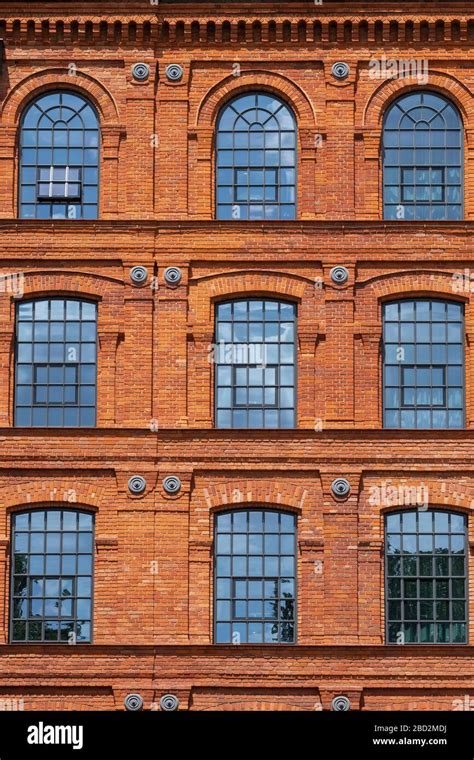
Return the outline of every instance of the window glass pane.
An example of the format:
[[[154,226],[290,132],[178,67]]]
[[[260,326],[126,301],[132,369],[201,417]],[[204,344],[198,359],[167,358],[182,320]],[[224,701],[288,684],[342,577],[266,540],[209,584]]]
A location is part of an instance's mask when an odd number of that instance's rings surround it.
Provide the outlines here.
[[[462,306],[454,303],[456,309],[451,309],[452,303],[440,300],[420,299],[416,301],[403,301],[383,306],[384,363],[384,426],[394,428],[458,428],[464,425],[464,324]]]
[[[296,210],[295,174],[296,170],[296,125],[294,117],[287,105],[275,96],[261,93],[246,93],[231,100],[222,110],[218,118],[216,139],[217,219],[294,219]]]
[[[60,427],[65,426],[91,426],[95,425],[96,385],[96,304],[73,299],[51,298],[37,300],[30,303],[30,308],[25,309],[26,304],[19,304],[17,308],[16,327],[17,344],[16,349],[15,425],[20,426]]]
[[[82,96],[76,93],[61,92],[43,94],[27,107],[23,115],[20,138],[19,207],[20,217],[47,219],[93,218],[97,215],[97,200],[99,125],[97,114]],[[83,193],[83,182],[88,184]]]
[[[463,515],[435,510],[422,511],[418,509],[387,515],[385,519],[386,606],[387,641],[391,643],[466,643],[466,587],[465,564],[466,540],[466,519]],[[392,554],[400,551],[401,545],[406,555],[402,562]]]
[[[246,301],[233,301],[216,305],[216,344],[214,356],[216,363],[215,377],[216,427],[263,428],[294,427],[296,407],[295,390],[296,340],[296,308],[294,304],[275,301],[253,299]]]
[[[424,220],[461,219],[463,215],[463,125],[457,109],[442,96],[432,92],[421,91],[403,95],[390,106],[385,115],[383,137],[384,216],[388,219],[415,219]]]
[[[217,514],[215,522],[215,642],[220,643],[291,643],[295,641],[295,623],[296,617],[295,594],[296,568],[295,555],[296,519],[294,515],[275,511],[251,509]],[[269,618],[273,621],[271,632],[266,622]]]
[[[47,510],[12,515],[12,593],[10,638],[11,642],[22,641],[52,642],[65,641],[72,643],[80,639],[83,643],[91,641],[93,521],[92,515],[70,510]],[[68,629],[62,628],[55,618],[68,617]],[[76,568],[82,564],[81,578],[76,577]],[[81,554],[77,565],[77,553],[78,541]]]

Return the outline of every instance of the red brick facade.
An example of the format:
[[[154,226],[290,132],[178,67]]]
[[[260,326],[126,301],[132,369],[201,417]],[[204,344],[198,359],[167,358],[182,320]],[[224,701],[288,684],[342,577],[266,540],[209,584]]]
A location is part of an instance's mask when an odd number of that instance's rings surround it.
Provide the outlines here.
[[[474,704],[474,556],[474,378],[473,374],[474,306],[470,286],[454,295],[453,274],[473,267],[474,173],[474,14],[469,2],[408,4],[404,14],[399,3],[247,4],[181,4],[98,0],[97,2],[0,3],[0,33],[6,44],[0,84],[0,273],[24,272],[24,296],[79,294],[98,302],[98,420],[96,429],[21,429],[13,427],[15,297],[0,292],[0,642],[0,700],[24,700],[25,709],[122,709],[126,694],[140,692],[148,709],[157,709],[162,694],[177,694],[182,710],[329,710],[333,696],[348,695],[355,710],[462,709],[456,705]],[[398,486],[426,484],[431,504],[469,515],[471,613],[470,646],[387,646],[384,631],[383,506],[370,503],[371,488],[388,482]],[[375,80],[369,77],[369,60],[382,56],[429,60],[429,88],[448,96],[459,108],[465,127],[465,219],[461,222],[383,222],[380,156],[381,123],[386,106],[400,93],[420,86],[414,78]],[[95,513],[96,530],[93,644],[9,645],[10,515],[27,507],[72,503]],[[285,508],[298,516],[298,641],[294,646],[213,645],[213,516],[231,505]],[[415,295],[451,297],[466,304],[466,429],[459,431],[393,431],[381,429],[381,304],[389,298]],[[212,345],[216,302],[243,294],[282,297],[298,304],[298,387],[297,428],[289,431],[214,429]],[[294,110],[298,131],[297,220],[286,222],[223,222],[214,220],[214,129],[219,108],[235,93],[256,89],[277,94]],[[23,108],[38,93],[58,88],[83,92],[97,108],[101,126],[100,211],[98,220],[48,221],[17,219],[18,129]],[[335,500],[330,485],[336,477],[346,477],[353,487],[348,499]],[[142,288],[132,285],[129,270],[138,264],[147,267],[150,278]],[[177,474],[183,483],[178,496],[166,495],[161,480]],[[178,288],[165,284],[164,269],[178,265],[184,274]],[[336,286],[328,274],[335,264],[349,268],[349,282]],[[131,496],[127,483],[137,473],[148,480],[144,494]],[[135,82],[130,67],[141,60],[150,66],[149,79]],[[330,70],[337,60],[350,64],[349,77],[337,81]],[[183,65],[184,77],[171,83],[164,72],[170,62]]]

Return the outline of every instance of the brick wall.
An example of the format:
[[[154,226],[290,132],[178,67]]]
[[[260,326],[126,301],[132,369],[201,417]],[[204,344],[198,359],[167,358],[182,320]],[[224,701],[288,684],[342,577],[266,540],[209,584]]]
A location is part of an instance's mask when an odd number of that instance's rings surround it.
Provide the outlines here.
[[[468,646],[388,646],[384,645],[383,518],[386,508],[369,503],[371,486],[427,484],[432,505],[471,513],[474,495],[473,448],[474,413],[471,345],[474,338],[474,318],[470,287],[454,295],[452,274],[472,267],[472,220],[474,216],[474,15],[469,3],[410,6],[406,14],[390,3],[273,5],[224,7],[101,1],[97,3],[1,3],[0,34],[6,42],[0,82],[0,274],[24,272],[24,296],[81,294],[98,302],[98,427],[93,430],[24,430],[13,428],[14,335],[15,296],[0,291],[0,638],[2,654],[0,701],[24,700],[25,709],[122,709],[126,693],[141,692],[147,708],[156,710],[162,693],[175,693],[184,709],[328,709],[334,695],[349,695],[354,709],[464,709],[474,703],[473,632]],[[383,111],[396,95],[419,86],[416,79],[372,80],[368,63],[379,56],[429,60],[429,86],[456,102],[465,125],[465,221],[458,223],[382,222],[379,150]],[[230,506],[282,507],[298,515],[298,644],[292,647],[212,646],[212,516]],[[92,645],[9,645],[10,515],[26,507],[73,504],[96,514],[94,637]],[[382,431],[380,365],[381,305],[388,297],[451,296],[466,304],[466,431]],[[230,431],[214,429],[212,344],[215,303],[243,294],[288,298],[298,309],[298,425],[294,431]],[[234,94],[256,88],[279,95],[294,109],[298,127],[298,213],[294,222],[215,222],[213,129],[220,106]],[[93,221],[17,220],[18,128],[22,110],[32,97],[51,88],[74,89],[88,96],[99,112],[102,133],[100,219]],[[335,501],[329,486],[340,476],[348,478],[353,489],[347,501]],[[182,489],[177,496],[166,495],[161,482],[170,473],[181,477]],[[132,497],[126,484],[134,473],[147,477],[145,493]],[[150,76],[144,83],[133,80],[130,67],[139,60],[150,64]],[[164,269],[178,265],[184,275],[178,288],[165,285]],[[337,287],[328,274],[339,263],[349,268],[349,282]],[[332,63],[342,60],[350,64],[350,76],[340,82],[331,75]],[[139,288],[130,281],[130,268],[147,266],[148,282]],[[184,66],[180,82],[168,82],[164,71],[170,62]],[[470,558],[471,603],[474,589],[474,562]],[[469,520],[470,547],[474,546],[474,517]]]

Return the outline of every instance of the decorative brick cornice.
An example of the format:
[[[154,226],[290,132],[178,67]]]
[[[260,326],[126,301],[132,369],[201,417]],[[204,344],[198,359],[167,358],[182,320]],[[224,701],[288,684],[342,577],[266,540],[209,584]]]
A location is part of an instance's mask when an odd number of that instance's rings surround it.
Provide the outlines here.
[[[378,44],[425,48],[472,46],[474,22],[471,4],[465,4],[452,9],[443,7],[442,12],[423,5],[403,7],[379,3],[370,8],[365,4],[326,4],[296,9],[287,4],[253,7],[250,16],[248,5],[233,3],[231,7],[219,4],[214,11],[207,7],[200,12],[194,7],[179,6],[179,14],[173,4],[159,2],[151,11],[149,5],[132,8],[104,3],[88,12],[85,3],[59,3],[52,9],[50,4],[37,3],[34,10],[29,11],[27,3],[19,13],[18,4],[1,8],[0,34],[6,42],[8,62],[8,46],[36,42],[53,47],[72,43],[76,45],[104,45],[108,48],[192,47],[209,44],[227,46],[259,42],[278,45],[283,43],[296,47],[309,43],[318,46],[345,46],[365,48]]]

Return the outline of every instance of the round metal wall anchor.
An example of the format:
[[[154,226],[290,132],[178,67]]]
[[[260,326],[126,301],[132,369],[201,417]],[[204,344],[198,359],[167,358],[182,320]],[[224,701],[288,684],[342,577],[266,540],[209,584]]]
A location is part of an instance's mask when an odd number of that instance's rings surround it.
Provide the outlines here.
[[[149,76],[150,70],[148,64],[141,62],[133,65],[131,70],[133,78],[138,81],[145,81]]]
[[[331,486],[331,490],[334,496],[338,498],[343,498],[348,496],[351,492],[351,488],[350,484],[348,480],[344,478],[337,478],[332,482]]]
[[[346,62],[338,61],[333,64],[331,71],[333,76],[337,79],[341,80],[347,78],[350,72],[350,67]]]
[[[130,272],[130,278],[133,283],[137,285],[141,285],[145,283],[148,277],[148,271],[146,267],[139,265],[132,268]]]
[[[165,282],[170,286],[178,286],[182,279],[182,273],[179,267],[169,267],[165,269],[164,276]]]
[[[166,694],[161,697],[160,702],[160,706],[161,710],[166,711],[174,711],[178,710],[180,702],[177,696],[170,694]]]
[[[349,271],[345,266],[339,265],[331,268],[330,274],[331,280],[335,283],[340,285],[346,283],[349,278]]]
[[[140,494],[144,492],[146,488],[146,480],[143,476],[135,475],[130,478],[128,482],[128,487],[130,492],[134,494]]]
[[[334,697],[331,703],[331,709],[334,711],[349,711],[351,708],[351,703],[348,697],[342,695],[340,696]]]
[[[127,711],[140,711],[143,707],[144,702],[142,697],[138,694],[128,694],[124,700],[124,706]]]
[[[166,493],[173,495],[177,494],[181,489],[182,484],[180,478],[176,476],[168,476],[163,479],[163,487]]]
[[[168,80],[175,82],[181,80],[184,74],[184,70],[182,66],[178,64],[169,64],[166,68],[165,73]]]

